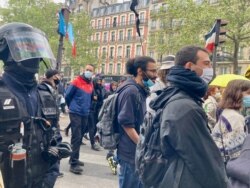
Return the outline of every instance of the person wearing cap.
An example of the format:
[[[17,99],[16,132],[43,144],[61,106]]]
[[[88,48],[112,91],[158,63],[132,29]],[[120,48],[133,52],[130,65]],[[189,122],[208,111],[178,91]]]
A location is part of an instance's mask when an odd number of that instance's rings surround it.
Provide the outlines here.
[[[174,66],[175,56],[173,55],[169,55],[164,58],[161,64],[161,66],[157,73],[158,74],[158,78],[156,79],[155,83],[152,87],[148,88],[150,89],[150,95],[147,99],[146,101],[147,107],[147,111],[153,113],[154,113],[154,110],[149,107],[149,103],[157,96],[157,93],[164,89],[167,85],[167,82],[166,77],[168,73],[170,68]]]
[[[58,98],[57,86],[59,85],[61,77],[60,79],[60,76],[59,71],[55,69],[48,69],[45,74],[45,77],[38,86],[38,89],[48,92],[54,99],[54,104],[56,107],[56,115],[53,120],[52,125],[55,129],[55,138],[57,143],[63,142],[62,141],[62,137],[60,133],[59,124],[59,115],[60,113],[57,102],[59,97]],[[55,166],[57,171],[58,177],[62,177],[64,173],[60,172],[59,171],[59,164],[58,162]]]

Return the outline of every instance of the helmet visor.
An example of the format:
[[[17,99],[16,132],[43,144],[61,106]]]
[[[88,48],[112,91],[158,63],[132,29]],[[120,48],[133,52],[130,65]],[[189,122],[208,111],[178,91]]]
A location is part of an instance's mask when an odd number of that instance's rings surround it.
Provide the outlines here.
[[[30,59],[39,58],[44,58],[49,59],[53,62],[55,62],[55,58],[49,44],[47,39],[43,34],[30,31],[20,31],[18,32],[14,32],[10,33],[6,36],[6,40],[12,57],[16,62],[18,62]]]

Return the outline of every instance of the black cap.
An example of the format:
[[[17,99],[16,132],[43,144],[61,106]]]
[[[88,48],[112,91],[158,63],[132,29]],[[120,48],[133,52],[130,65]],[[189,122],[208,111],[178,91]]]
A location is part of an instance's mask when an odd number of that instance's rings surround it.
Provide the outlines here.
[[[60,73],[56,70],[54,69],[50,69],[46,71],[45,75],[47,79],[48,79],[57,74],[58,74]]]

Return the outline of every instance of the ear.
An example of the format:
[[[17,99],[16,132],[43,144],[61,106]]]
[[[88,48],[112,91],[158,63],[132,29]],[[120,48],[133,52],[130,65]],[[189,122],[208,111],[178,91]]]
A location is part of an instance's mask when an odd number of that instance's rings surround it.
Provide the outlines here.
[[[143,74],[143,70],[139,67],[137,70],[137,75],[141,75],[140,76]]]
[[[187,62],[184,67],[187,69],[190,69],[190,71],[193,63],[191,62]]]

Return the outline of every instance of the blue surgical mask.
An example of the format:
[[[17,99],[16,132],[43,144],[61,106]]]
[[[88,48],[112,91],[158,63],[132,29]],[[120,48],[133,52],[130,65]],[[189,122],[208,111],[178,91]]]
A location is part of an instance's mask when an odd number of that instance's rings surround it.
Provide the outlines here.
[[[203,82],[204,81],[208,84],[213,78],[214,73],[213,68],[207,68],[203,69],[203,73],[200,77],[202,80],[203,78]]]
[[[93,74],[93,73],[89,71],[85,71],[84,74],[85,78],[90,79],[92,78]]]
[[[243,106],[247,108],[249,108],[250,106],[250,95],[246,95],[248,96],[243,96]]]
[[[145,87],[152,87],[155,83],[150,79],[149,78],[146,82],[145,80],[142,81]]]

